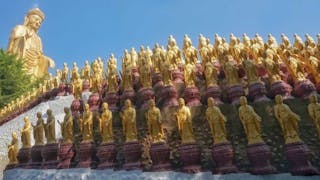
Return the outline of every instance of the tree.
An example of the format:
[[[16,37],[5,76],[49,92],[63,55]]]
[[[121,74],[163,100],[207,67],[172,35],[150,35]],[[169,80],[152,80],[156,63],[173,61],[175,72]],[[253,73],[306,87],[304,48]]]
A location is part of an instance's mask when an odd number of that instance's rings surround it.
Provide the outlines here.
[[[16,99],[16,98],[29,91],[34,87],[36,87],[39,82],[39,80],[31,80],[31,76],[27,74],[26,73],[23,69],[23,60],[19,59],[17,59],[15,55],[12,55],[7,53],[2,49],[0,49],[0,108],[7,104],[11,101]]]

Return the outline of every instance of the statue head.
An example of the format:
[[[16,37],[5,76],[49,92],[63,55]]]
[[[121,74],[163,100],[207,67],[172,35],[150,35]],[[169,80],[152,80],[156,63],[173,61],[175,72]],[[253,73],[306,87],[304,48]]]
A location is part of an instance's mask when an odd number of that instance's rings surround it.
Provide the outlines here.
[[[311,94],[309,97],[309,102],[312,103],[317,103],[318,101],[317,95],[315,94]]]
[[[52,110],[50,109],[47,110],[47,115],[50,116],[52,115]]]
[[[12,132],[12,139],[17,139],[17,135],[16,132]]]
[[[181,107],[185,106],[185,102],[183,98],[180,98],[178,99],[179,107]]]
[[[281,95],[277,95],[276,94],[275,99],[276,104],[282,104],[283,102],[283,97]]]
[[[89,104],[87,102],[84,106],[85,113],[86,112],[90,111],[89,110]]]
[[[126,99],[125,102],[125,107],[127,108],[131,107],[131,103],[130,99]]]
[[[210,97],[207,99],[208,107],[213,107],[214,105],[214,99],[211,97]]]
[[[245,96],[241,96],[239,100],[240,101],[240,105],[243,106],[243,105],[247,105],[247,98]]]
[[[25,15],[25,20],[24,25],[25,25],[31,28],[36,31],[40,28],[40,26],[43,21],[45,17],[44,13],[38,8],[34,8],[34,9],[29,10],[26,16]]]
[[[37,112],[36,116],[38,117],[36,118],[41,118],[42,117],[42,113],[41,112]]]
[[[155,107],[155,103],[154,99],[150,99],[149,102],[149,108],[151,108]]]
[[[25,124],[30,123],[29,117],[27,115],[24,119],[24,122]]]
[[[103,108],[104,111],[109,109],[108,104],[109,103],[105,102],[102,104]]]

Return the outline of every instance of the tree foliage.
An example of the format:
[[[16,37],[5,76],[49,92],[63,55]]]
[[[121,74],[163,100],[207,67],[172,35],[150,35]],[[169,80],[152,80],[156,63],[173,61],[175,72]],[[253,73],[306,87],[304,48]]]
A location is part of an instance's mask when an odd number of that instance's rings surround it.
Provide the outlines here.
[[[25,73],[22,68],[23,68],[23,60],[19,59],[17,59],[15,55],[12,55],[7,53],[2,49],[0,49],[0,108],[2,107],[23,94],[29,91],[39,83],[39,81],[37,80],[31,80],[31,76]]]

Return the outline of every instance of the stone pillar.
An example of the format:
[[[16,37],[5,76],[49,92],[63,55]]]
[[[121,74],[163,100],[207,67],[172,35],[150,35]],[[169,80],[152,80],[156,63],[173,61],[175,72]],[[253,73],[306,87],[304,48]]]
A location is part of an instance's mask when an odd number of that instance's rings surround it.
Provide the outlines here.
[[[17,166],[17,167],[22,168],[26,168],[28,167],[29,159],[30,161],[30,156],[31,148],[21,148],[18,153],[18,158],[17,156],[19,163]]]
[[[216,174],[238,173],[238,168],[234,165],[233,161],[234,157],[234,151],[232,146],[230,142],[226,142],[222,143],[214,144],[212,148],[212,156],[213,158],[216,163],[216,167],[214,171],[212,171]]]
[[[93,165],[93,161],[92,157],[95,151],[95,146],[93,142],[82,142],[81,144],[80,142],[79,148],[77,152],[77,159],[78,161],[77,168],[89,168]]]
[[[57,143],[52,143],[50,144],[46,144],[43,149],[42,154],[43,161],[42,166],[43,169],[56,169],[59,163],[58,156],[59,148],[59,144]]]
[[[99,160],[98,169],[113,169],[115,165],[116,161],[117,154],[116,149],[116,147],[114,143],[104,143],[99,146],[97,150],[97,156]]]
[[[197,173],[201,171],[201,167],[200,156],[201,154],[199,146],[195,143],[188,143],[184,144],[181,144],[178,149],[182,163],[183,163],[182,172],[191,173]]]
[[[152,171],[165,171],[170,170],[172,169],[170,161],[170,150],[168,145],[164,142],[158,142],[160,143],[155,143],[151,144],[150,153],[152,161]]]
[[[134,141],[136,142],[127,142],[125,143],[123,148],[124,150],[125,164],[123,165],[123,169],[128,170],[142,169],[141,168],[141,161],[140,163],[141,155],[141,147],[139,143],[140,142]]]
[[[34,145],[31,149],[31,160],[28,166],[28,168],[35,169],[40,169],[42,165],[43,158],[42,157],[42,151],[44,147],[43,145]]]
[[[228,87],[227,92],[228,98],[230,103],[231,102],[233,104],[237,104],[239,103],[239,99],[240,97],[245,95],[243,87],[240,85],[233,85],[235,86]]]

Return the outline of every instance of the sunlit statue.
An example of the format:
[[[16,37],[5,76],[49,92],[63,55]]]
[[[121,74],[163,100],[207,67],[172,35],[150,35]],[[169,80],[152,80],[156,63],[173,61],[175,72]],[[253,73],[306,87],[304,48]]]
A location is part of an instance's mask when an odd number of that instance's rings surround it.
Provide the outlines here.
[[[210,127],[214,142],[214,144],[223,143],[223,142],[227,142],[226,135],[227,137],[227,133],[225,125],[226,121],[227,121],[225,116],[221,113],[220,109],[216,106],[215,105],[214,100],[211,96],[207,101],[208,103],[208,107],[206,111],[206,118]]]
[[[53,114],[52,115],[52,111],[53,110],[49,109],[47,111],[47,117],[48,115],[47,122],[48,123],[44,124],[45,130],[45,135],[47,140],[47,144],[56,143],[56,139],[55,126],[55,118]]]
[[[35,145],[43,145],[44,143],[44,120],[43,120],[41,112],[38,112],[37,114],[37,118],[38,118],[36,123],[37,124],[33,126],[33,132],[35,143]]]
[[[253,60],[248,59],[248,57],[246,53],[243,53],[241,54],[243,59],[245,59],[242,62],[244,69],[245,69],[248,80],[249,85],[253,84],[260,81],[260,79],[258,75],[256,65],[253,61]]]
[[[228,55],[226,57],[225,55],[226,63],[224,65],[224,70],[226,75],[227,83],[229,86],[238,85],[240,82],[240,80],[238,72],[238,67],[236,63],[232,60],[232,56]]]
[[[205,76],[207,88],[210,87],[217,86],[218,74],[218,70],[211,62],[207,62],[205,65]]]
[[[72,82],[76,79],[76,75],[79,74],[79,69],[76,62],[74,62],[73,65],[73,67],[71,71],[71,82]]]
[[[174,69],[178,68],[178,65],[182,63],[181,56],[181,52],[176,42],[176,41],[172,35],[170,35],[168,40],[167,51],[167,58],[172,66],[173,66],[173,70]]]
[[[304,80],[306,79],[304,73],[303,64],[298,59],[294,57],[290,51],[286,51],[285,55],[286,57],[286,62],[285,60],[288,69],[292,76],[294,81],[299,81]]]
[[[239,117],[240,119],[246,134],[248,143],[249,145],[263,142],[263,140],[261,137],[261,127],[260,122],[261,124],[261,118],[254,110],[251,106],[247,104],[247,100],[245,96],[241,96],[240,98]]]
[[[108,92],[117,92],[118,90],[118,82],[117,65],[117,61],[113,54],[111,54],[109,60],[108,59],[107,70],[107,88]]]
[[[172,85],[173,75],[172,77],[172,72],[173,68],[170,63],[168,59],[165,58],[163,64],[162,62],[161,70],[161,74],[164,85],[164,86],[168,86]]]
[[[61,75],[61,82],[66,83],[68,79],[69,67],[68,69],[67,63],[63,63],[63,67]]]
[[[278,63],[273,60],[274,58],[274,57],[273,53],[269,52],[266,52],[266,57],[264,61],[264,65],[266,69],[269,79],[270,83],[272,84],[276,82],[281,81],[280,68],[280,67],[279,63]]]
[[[61,142],[65,144],[72,143],[74,139],[73,138],[73,118],[69,108],[65,107],[64,110],[65,114],[63,122],[57,122],[60,124],[63,141]]]
[[[164,55],[160,46],[158,43],[156,43],[153,50],[152,60],[153,62],[153,69],[155,73],[159,73],[161,69],[161,65],[163,61]]]
[[[83,82],[82,79],[81,79],[79,74],[77,73],[75,76],[75,78],[72,83],[72,85],[73,95],[75,99],[81,99],[82,95]]]
[[[82,79],[85,80],[91,81],[90,80],[91,72],[91,68],[89,63],[86,59],[85,64],[85,65],[83,69]]]
[[[198,53],[195,47],[192,46],[192,42],[190,38],[189,39],[188,35],[184,35],[183,48],[183,53],[186,63],[186,64],[190,63],[194,65],[195,64],[198,62],[197,55],[198,57]]]
[[[162,126],[162,121],[160,109],[155,106],[155,102],[152,98],[150,101],[149,99],[149,107],[146,113],[146,116],[148,128],[148,132],[152,138],[152,141],[153,143],[162,142],[164,141],[164,134]]]
[[[316,128],[318,135],[319,139],[320,137],[320,104],[318,103],[318,99],[316,94],[313,94],[309,96],[309,99],[308,112]]]
[[[80,119],[80,127],[82,134],[82,142],[89,142],[93,141],[93,115],[89,108],[89,104],[86,103],[84,106],[84,111],[82,117]]]
[[[300,117],[291,110],[288,105],[287,105],[283,103],[283,99],[281,95],[278,95],[275,97],[276,105],[274,105],[274,110],[275,116],[279,123],[282,130],[285,141],[285,144],[293,143],[297,142],[301,142],[301,140],[298,133],[299,132],[298,121],[300,121]]]
[[[8,148],[8,154],[9,164],[17,164],[18,162],[17,156],[18,154],[19,147],[18,140],[16,132],[13,132],[12,134],[12,138],[11,143],[7,146]]]
[[[125,99],[125,108],[123,112],[119,114],[122,120],[122,122],[123,132],[126,138],[126,142],[130,142],[137,141],[137,135],[136,118],[136,110],[132,107],[131,102],[128,98],[126,101]]]
[[[193,63],[189,63],[185,65],[184,70],[184,78],[185,86],[188,87],[194,87],[195,85],[196,74],[195,65]]]
[[[139,72],[140,78],[139,76],[140,82],[143,88],[151,88],[152,86],[152,68],[148,62],[147,64],[147,60],[145,58],[141,60],[143,61],[140,67],[139,68]]]
[[[99,64],[99,61],[95,61],[92,66],[93,75],[92,75],[90,83],[91,91],[94,92],[100,92],[102,85],[103,75],[102,77],[101,66],[102,66],[100,62]]]
[[[177,121],[179,133],[181,137],[182,143],[183,144],[190,143],[194,143],[195,141],[194,133],[193,131],[191,113],[189,107],[185,106],[185,102],[183,98],[179,98],[178,102],[179,104],[178,110],[176,111],[175,116]]]
[[[21,136],[22,148],[30,148],[31,146],[31,124],[29,118],[26,116],[24,119],[24,127],[21,129],[20,130]]]
[[[12,54],[16,54],[18,58],[23,58],[24,62],[24,68],[27,73],[36,77],[43,77],[48,71],[49,67],[53,68],[55,65],[53,60],[43,54],[41,38],[38,35],[38,30],[45,17],[44,13],[38,8],[30,9],[25,18],[24,25],[19,25],[15,27],[11,33],[10,37],[7,51]]]
[[[131,69],[129,68],[125,68],[127,69],[122,69],[122,86],[123,90],[132,90],[133,88],[133,76],[131,72]]]
[[[109,109],[108,105],[105,101],[102,105],[103,111],[100,118],[100,131],[102,138],[102,143],[109,143],[113,142],[113,128],[112,117],[112,113]]]

